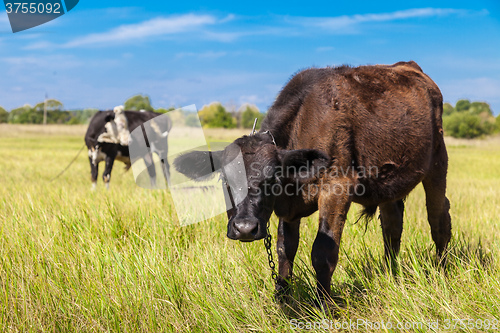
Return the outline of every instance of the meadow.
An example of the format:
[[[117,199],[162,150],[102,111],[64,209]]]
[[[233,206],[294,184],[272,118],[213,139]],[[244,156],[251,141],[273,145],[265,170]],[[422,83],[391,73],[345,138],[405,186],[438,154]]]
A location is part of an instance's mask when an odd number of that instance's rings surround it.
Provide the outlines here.
[[[421,184],[407,197],[399,269],[396,274],[384,264],[382,236],[378,219],[367,224],[356,223],[359,206],[352,206],[343,234],[339,264],[332,280],[332,294],[336,305],[333,313],[325,313],[314,307],[315,283],[310,258],[311,247],[317,230],[317,213],[302,221],[300,246],[296,259],[293,299],[285,304],[277,304],[272,299],[274,288],[263,242],[241,243],[226,238],[226,214],[187,227],[179,225],[170,193],[165,190],[146,190],[136,185],[131,171],[125,172],[122,163],[116,162],[112,175],[110,191],[106,191],[100,177],[97,191],[91,191],[90,171],[86,149],[60,178],[50,182],[71,160],[82,146],[86,126],[56,126],[0,125],[0,332],[291,332],[309,322],[320,322],[331,327],[345,323],[365,323],[365,326],[345,326],[343,331],[383,331],[434,332],[450,331],[479,332],[500,330],[500,155],[500,137],[472,141],[447,139],[449,158],[448,191],[453,227],[447,267],[444,271],[435,264],[435,251],[426,217],[424,193]],[[206,133],[210,140],[230,140],[248,132],[237,130],[210,130]],[[180,150],[186,139],[173,137],[170,146]],[[273,215],[271,230],[275,244],[277,220]],[[376,326],[382,322],[392,324],[392,328]]]

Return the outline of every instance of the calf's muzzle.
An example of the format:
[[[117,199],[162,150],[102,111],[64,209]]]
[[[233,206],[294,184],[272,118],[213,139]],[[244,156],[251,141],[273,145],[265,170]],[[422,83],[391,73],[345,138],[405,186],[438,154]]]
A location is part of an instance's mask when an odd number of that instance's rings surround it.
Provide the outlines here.
[[[228,230],[227,234],[228,238],[235,240],[239,240],[243,242],[249,242],[261,239],[265,237],[266,233],[265,226],[262,225],[258,219],[247,218],[245,219],[239,219],[233,218],[228,225]]]

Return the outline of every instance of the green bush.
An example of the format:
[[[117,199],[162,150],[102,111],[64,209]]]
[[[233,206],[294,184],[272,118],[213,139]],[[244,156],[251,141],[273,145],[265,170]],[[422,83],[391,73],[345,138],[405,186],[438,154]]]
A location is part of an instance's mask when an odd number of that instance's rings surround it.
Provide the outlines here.
[[[489,105],[484,102],[471,102],[467,100],[459,100],[454,108],[448,103],[443,104],[443,127],[446,135],[458,138],[474,138],[492,134],[500,129],[499,125],[499,121],[495,119]]]
[[[454,137],[461,138],[474,138],[480,136],[484,134],[484,130],[481,124],[480,118],[478,116],[464,113],[455,113],[450,116],[446,117],[444,121],[444,129],[446,133]]]
[[[224,108],[219,108],[215,114],[213,119],[212,120],[208,125],[208,127],[225,128],[235,128],[237,124],[235,119],[230,115],[232,114],[227,113]]]
[[[164,108],[159,108],[155,110],[154,111],[154,112],[159,113],[165,114],[166,113],[172,111],[176,109],[175,107],[169,107],[168,109]]]
[[[145,96],[139,94],[132,97],[125,101],[124,106],[125,110],[129,110],[138,111],[143,110],[150,111],[154,111],[154,109],[151,105],[150,99],[147,95],[143,95]]]
[[[478,115],[482,114],[486,114],[492,116],[493,116],[493,113],[489,105],[490,104],[488,104],[484,102],[474,102],[470,104],[470,108],[468,110],[470,113]]]
[[[4,123],[8,122],[8,118],[9,114],[4,108],[0,106],[0,123]]]
[[[17,108],[11,110],[8,116],[8,122],[14,124],[19,124],[26,123],[23,121],[26,121],[28,117],[23,115],[29,113],[32,109],[30,105],[26,104],[25,106]]]
[[[450,115],[455,112],[455,110],[453,106],[449,103],[444,103],[443,106],[443,116],[446,116]]]
[[[456,104],[455,108],[456,112],[461,112],[469,110],[471,104],[469,100],[459,100]]]
[[[257,119],[257,124],[256,129],[259,129],[261,125],[263,118],[264,120],[265,115],[261,113],[256,109],[249,107],[247,107],[245,111],[243,111],[241,118],[241,126],[244,128],[252,128],[256,117]]]
[[[210,104],[203,107],[198,114],[200,118],[201,124],[204,127],[216,128],[220,127],[225,128],[234,128],[238,125],[236,119],[232,117],[230,113],[226,112],[225,108],[218,102],[215,102]]]

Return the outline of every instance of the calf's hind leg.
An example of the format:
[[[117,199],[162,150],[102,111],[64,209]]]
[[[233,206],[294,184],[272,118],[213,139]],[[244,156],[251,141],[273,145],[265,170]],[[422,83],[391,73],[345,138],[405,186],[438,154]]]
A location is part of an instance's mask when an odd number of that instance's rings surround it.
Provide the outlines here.
[[[445,195],[446,191],[447,154],[443,143],[440,150],[436,156],[432,168],[426,178],[422,181],[426,195],[426,203],[429,225],[430,223],[432,238],[435,243],[438,260],[442,257],[451,238],[451,218],[449,213],[450,205],[449,201]]]
[[[385,255],[386,259],[395,259],[399,253],[401,236],[403,228],[403,224],[404,204],[403,199],[386,203],[380,205],[380,214],[384,243]]]

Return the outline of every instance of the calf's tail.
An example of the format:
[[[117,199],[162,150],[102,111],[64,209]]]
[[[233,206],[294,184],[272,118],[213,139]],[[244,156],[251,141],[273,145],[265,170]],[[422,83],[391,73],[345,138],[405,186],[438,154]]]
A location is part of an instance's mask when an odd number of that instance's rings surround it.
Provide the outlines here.
[[[375,215],[378,207],[378,205],[371,205],[367,206],[363,206],[363,208],[359,215],[357,221],[354,223],[358,223],[362,219],[365,223],[365,233],[366,233],[369,221],[371,221]]]

